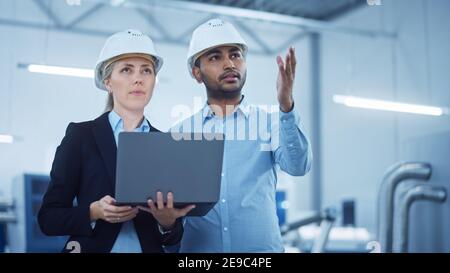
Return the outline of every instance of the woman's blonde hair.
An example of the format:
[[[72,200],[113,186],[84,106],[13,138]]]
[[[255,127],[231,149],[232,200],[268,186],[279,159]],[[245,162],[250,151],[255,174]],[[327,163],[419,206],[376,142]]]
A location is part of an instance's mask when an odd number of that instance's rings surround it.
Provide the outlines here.
[[[103,70],[102,76],[102,80],[103,82],[111,77],[115,64],[121,59],[122,59],[129,56],[120,56],[120,58],[118,58],[112,61],[105,66]],[[112,92],[108,91],[108,95],[104,112],[108,112],[113,110],[114,106],[114,101],[113,97]],[[155,71],[155,60],[153,56],[151,59],[148,59],[146,55],[145,58],[151,61],[153,67],[153,71]],[[129,57],[136,55],[134,54]]]
[[[104,82],[106,80],[110,78],[114,67],[117,61],[115,61],[111,63],[104,68],[103,77],[102,81]],[[111,91],[108,91],[108,95],[104,112],[108,112],[113,110],[114,106],[114,101],[113,96]]]

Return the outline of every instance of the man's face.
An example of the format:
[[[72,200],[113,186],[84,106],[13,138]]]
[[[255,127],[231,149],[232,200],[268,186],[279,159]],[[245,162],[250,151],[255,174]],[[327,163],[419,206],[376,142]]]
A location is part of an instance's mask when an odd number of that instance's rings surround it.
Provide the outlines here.
[[[241,48],[237,46],[221,46],[209,50],[201,56],[199,58],[197,62],[198,66],[194,66],[193,73],[199,83],[204,83],[208,92],[208,95],[217,98],[233,98],[239,96],[246,79],[246,63]]]

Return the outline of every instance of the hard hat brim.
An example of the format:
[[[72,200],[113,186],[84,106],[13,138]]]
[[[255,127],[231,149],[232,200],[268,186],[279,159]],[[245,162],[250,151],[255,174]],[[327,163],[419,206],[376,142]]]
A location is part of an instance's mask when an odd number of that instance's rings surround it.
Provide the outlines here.
[[[210,50],[218,47],[229,46],[235,46],[240,47],[245,58],[248,48],[245,44],[237,43],[223,43],[225,44],[220,44],[212,46],[201,51],[195,54],[190,58],[189,63],[189,71],[191,76],[194,77],[192,70],[194,68],[195,64],[196,61],[203,55]]]

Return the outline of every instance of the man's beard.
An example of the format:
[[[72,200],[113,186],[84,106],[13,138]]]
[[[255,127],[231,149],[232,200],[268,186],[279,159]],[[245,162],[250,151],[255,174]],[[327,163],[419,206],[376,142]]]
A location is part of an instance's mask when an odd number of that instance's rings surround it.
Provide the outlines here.
[[[208,77],[205,76],[207,75],[202,74],[203,81],[205,85],[207,91],[208,97],[210,97],[219,100],[224,99],[228,99],[241,98],[241,91],[245,83],[246,79],[246,72],[242,75],[240,75],[240,85],[234,89],[230,90],[229,89],[225,90],[219,86],[213,86],[213,85],[209,83]]]

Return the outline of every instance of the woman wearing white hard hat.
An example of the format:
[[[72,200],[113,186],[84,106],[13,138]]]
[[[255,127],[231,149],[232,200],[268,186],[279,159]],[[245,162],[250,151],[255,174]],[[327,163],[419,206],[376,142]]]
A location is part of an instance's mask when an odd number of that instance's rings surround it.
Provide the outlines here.
[[[114,196],[116,153],[119,132],[123,131],[146,132],[157,131],[144,116],[144,108],[150,101],[155,83],[155,77],[162,65],[163,60],[156,52],[151,38],[137,30],[127,30],[113,35],[107,40],[100,54],[95,70],[95,83],[97,87],[108,92],[108,101],[105,113],[95,120],[79,123],[70,123],[65,136],[57,150],[50,175],[51,180],[38,215],[38,220],[42,231],[48,235],[66,235],[70,236],[63,251],[90,252],[163,252],[162,246],[176,244],[181,239],[183,228],[179,218],[187,214],[192,206],[181,209],[173,209],[173,196],[169,192],[166,205],[162,204],[162,193],[157,193],[158,205],[150,204],[151,209],[144,211],[128,206],[116,206]],[[76,197],[76,205],[72,204]]]

